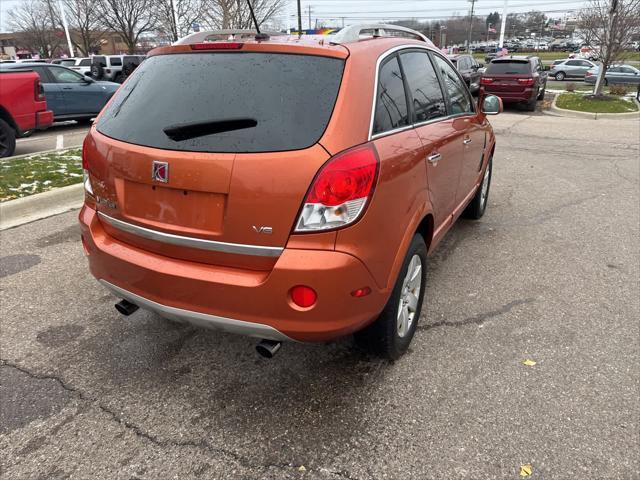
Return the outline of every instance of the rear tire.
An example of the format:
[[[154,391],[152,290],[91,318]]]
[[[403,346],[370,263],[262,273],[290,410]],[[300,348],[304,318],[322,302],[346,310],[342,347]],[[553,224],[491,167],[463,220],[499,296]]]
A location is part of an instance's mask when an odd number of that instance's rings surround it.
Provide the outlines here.
[[[558,72],[557,74],[556,72],[555,79],[558,81],[562,81],[564,80],[566,76],[564,72]]]
[[[534,111],[536,110],[537,98],[538,95],[535,95],[530,101],[525,104],[525,109],[528,111]]]
[[[406,351],[414,335],[421,311],[426,284],[426,267],[427,249],[422,235],[416,234],[412,240],[390,297],[384,309],[378,318],[369,326],[354,335],[357,343],[371,353],[394,360],[400,358]]]
[[[484,214],[487,206],[492,174],[492,156],[489,160],[483,176],[483,179],[474,197],[462,214],[466,218],[476,220],[481,218]]]
[[[16,141],[16,133],[14,129],[6,122],[2,119],[0,119],[0,158],[9,157],[13,155],[15,151]]]

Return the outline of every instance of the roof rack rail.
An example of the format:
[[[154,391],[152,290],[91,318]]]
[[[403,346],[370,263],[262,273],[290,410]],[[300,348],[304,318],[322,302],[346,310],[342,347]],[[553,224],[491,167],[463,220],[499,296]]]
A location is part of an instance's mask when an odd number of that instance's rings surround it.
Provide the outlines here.
[[[250,29],[222,29],[220,30],[214,30],[198,32],[188,35],[176,41],[171,45],[186,45],[205,42],[212,39],[215,40],[233,40],[239,37],[238,39],[245,37],[255,38],[257,31]],[[287,35],[286,33],[278,32],[264,31],[260,33],[270,36],[280,36]]]
[[[380,37],[402,37],[411,38],[426,42],[430,46],[434,46],[432,42],[426,36],[415,30],[397,25],[383,24],[356,24],[344,28],[335,34],[329,37],[331,44],[341,44],[360,40],[362,35],[367,33],[367,31],[372,31],[373,38]]]

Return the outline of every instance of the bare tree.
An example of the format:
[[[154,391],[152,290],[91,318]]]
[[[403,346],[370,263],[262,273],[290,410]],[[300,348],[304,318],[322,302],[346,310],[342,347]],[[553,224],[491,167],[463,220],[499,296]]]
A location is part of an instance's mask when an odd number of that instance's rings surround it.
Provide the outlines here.
[[[640,0],[591,0],[588,6],[579,13],[579,27],[593,40],[594,44],[599,46],[600,69],[594,92],[596,96],[602,95],[606,71],[609,66],[620,59],[627,45],[631,43],[632,36],[640,26]]]
[[[220,29],[250,29],[254,27],[249,8],[246,0],[205,0],[206,4],[206,19],[213,28]],[[252,4],[258,24],[259,26],[266,22],[273,19],[282,9],[287,4],[286,0],[252,0]]]
[[[87,56],[100,49],[100,40],[104,33],[104,29],[101,16],[99,12],[99,0],[63,0],[63,5],[72,35],[71,36],[74,44],[83,54]]]
[[[157,15],[154,2],[153,0],[99,0],[99,11],[102,18],[102,22],[106,28],[120,35],[130,54],[135,53],[136,47],[142,34],[149,32],[155,29],[157,22]]]
[[[57,11],[55,11],[50,0],[26,0],[10,12],[10,26],[14,31],[19,32],[18,39],[19,44],[18,46],[33,53],[36,52],[43,58],[49,58],[53,57],[61,50],[62,38],[62,31],[56,31],[58,23],[57,20]]]
[[[193,24],[203,19],[203,15],[205,0],[156,0],[156,8],[158,15],[158,28],[170,36],[171,40],[175,41],[184,36],[187,35]]]

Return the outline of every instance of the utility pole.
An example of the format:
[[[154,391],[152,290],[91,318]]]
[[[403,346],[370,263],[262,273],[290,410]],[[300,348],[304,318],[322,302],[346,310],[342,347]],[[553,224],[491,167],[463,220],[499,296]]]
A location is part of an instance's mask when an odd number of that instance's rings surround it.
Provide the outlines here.
[[[508,0],[505,0],[502,12],[501,26],[499,44],[499,48],[502,49],[504,44],[505,31],[506,27],[507,14]]]
[[[301,0],[297,0],[297,4],[298,22],[298,35],[302,35],[302,24],[301,5]]]
[[[470,20],[468,36],[467,48],[467,52],[471,54],[471,41],[472,35],[473,21],[474,11],[475,1],[477,0],[469,0],[471,3]]]
[[[73,46],[71,40],[65,13],[61,0],[58,0],[58,4],[61,14],[61,18],[67,41],[70,57],[74,57],[74,53]]]
[[[311,30],[311,5],[308,5],[308,29]]]

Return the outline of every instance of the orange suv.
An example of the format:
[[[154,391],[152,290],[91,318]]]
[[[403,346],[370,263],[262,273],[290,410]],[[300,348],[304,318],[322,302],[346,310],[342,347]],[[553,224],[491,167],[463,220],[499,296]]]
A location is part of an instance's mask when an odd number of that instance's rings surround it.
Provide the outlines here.
[[[170,46],[154,49],[103,110],[83,143],[86,199],[79,216],[84,246],[92,274],[122,300],[115,307],[127,316],[140,307],[171,319],[261,338],[258,351],[272,357],[285,339],[306,342],[326,341],[354,333],[358,341],[380,355],[396,359],[406,350],[414,334],[424,298],[427,258],[460,214],[479,219],[485,211],[491,176],[495,137],[485,115],[501,112],[502,102],[496,97],[483,97],[480,109],[453,65],[421,34],[398,26],[372,25],[347,27],[333,37],[301,38],[277,35],[246,38],[242,32],[199,32]]]

